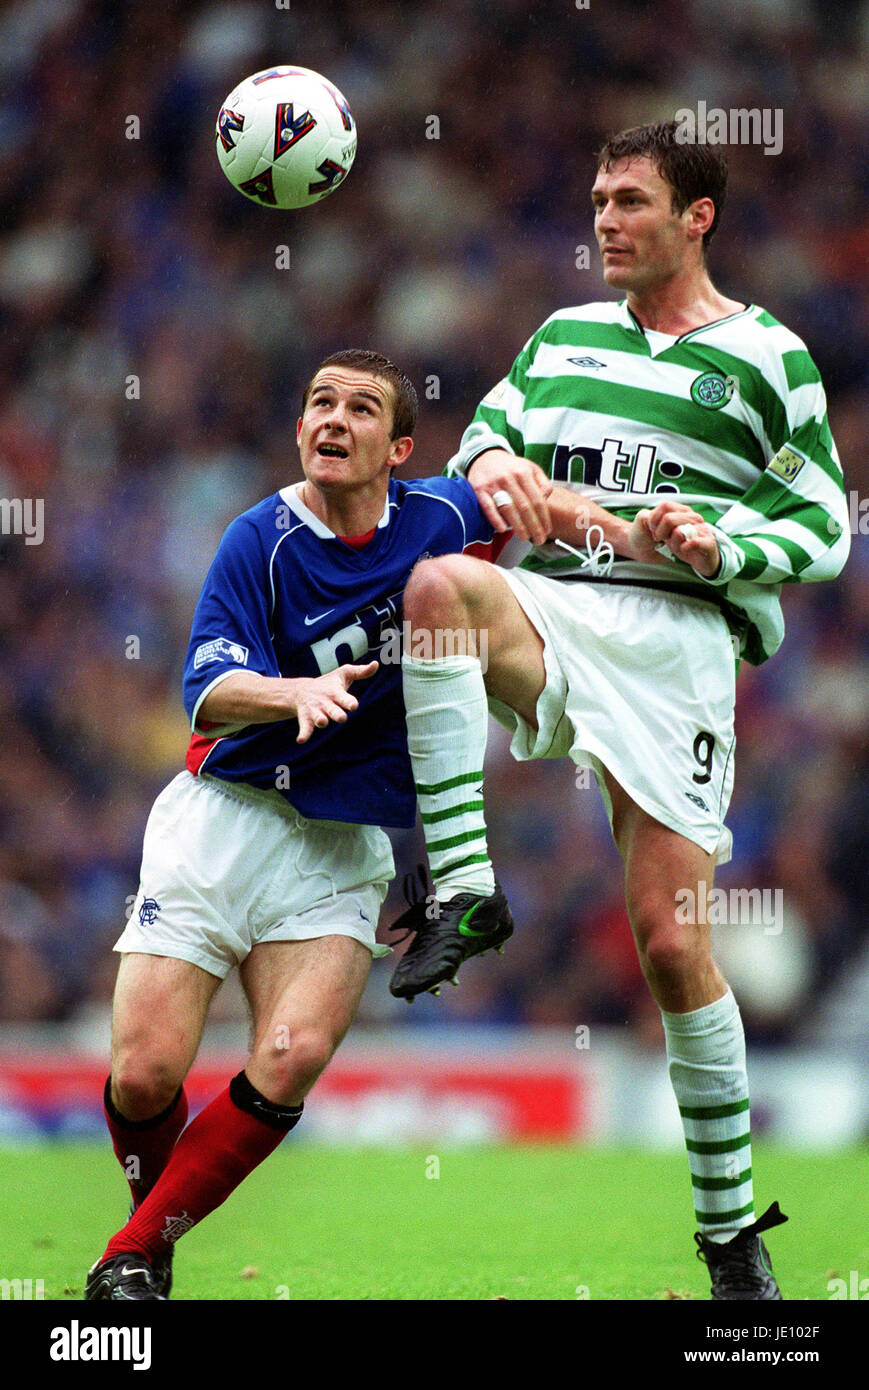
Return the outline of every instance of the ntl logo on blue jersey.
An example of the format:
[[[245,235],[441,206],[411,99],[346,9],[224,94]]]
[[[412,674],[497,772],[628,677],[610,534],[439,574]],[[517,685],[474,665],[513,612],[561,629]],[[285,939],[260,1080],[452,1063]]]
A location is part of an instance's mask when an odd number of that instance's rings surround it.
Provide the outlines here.
[[[377,652],[397,628],[397,618],[402,596],[402,591],[385,598],[383,604],[372,604],[355,613],[353,621],[324,638],[310,644],[311,651],[321,673],[326,674],[342,664],[358,661],[370,651]],[[343,647],[350,655],[340,654]]]

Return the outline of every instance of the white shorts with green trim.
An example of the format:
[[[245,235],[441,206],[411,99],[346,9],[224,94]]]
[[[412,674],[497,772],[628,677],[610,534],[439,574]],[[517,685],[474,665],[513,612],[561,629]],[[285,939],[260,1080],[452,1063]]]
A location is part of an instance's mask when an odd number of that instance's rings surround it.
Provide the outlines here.
[[[732,838],[724,823],[733,785],[735,661],[728,625],[717,606],[702,600],[639,587],[583,581],[571,583],[516,569],[502,569],[501,573],[544,642],[545,686],[537,704],[537,731],[500,701],[489,700],[491,713],[513,733],[511,752],[518,760],[567,757],[594,771],[611,822],[613,810],[602,772],[605,768],[641,808],[724,863],[731,858]]]
[[[379,827],[304,819],[277,794],[192,775],[184,770],[159,794],[151,811],[144,836],[140,885],[126,928],[113,949],[182,958],[223,979],[258,943],[280,941],[302,941],[330,935],[349,936],[361,942],[376,958],[391,951],[374,940],[379,913],[395,869],[388,836]]]

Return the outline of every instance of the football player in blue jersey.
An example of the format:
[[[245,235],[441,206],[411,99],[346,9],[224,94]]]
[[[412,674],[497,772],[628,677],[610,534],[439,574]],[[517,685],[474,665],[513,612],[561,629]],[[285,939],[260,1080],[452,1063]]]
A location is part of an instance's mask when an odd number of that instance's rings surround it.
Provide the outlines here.
[[[185,768],[157,798],[145,831],[139,894],[116,948],[121,954],[113,1011],[111,1070],[103,1100],[113,1147],[129,1181],[133,1211],[87,1276],[86,1300],[158,1300],[169,1296],[174,1241],[221,1203],[300,1120],[304,1099],[344,1036],[357,1010],[373,956],[388,952],[374,940],[378,914],[395,868],[384,826],[409,827],[415,823],[416,798],[406,741],[399,661],[395,655],[403,589],[418,558],[456,552],[492,558],[494,534],[466,480],[439,477],[402,483],[392,475],[410,456],[418,401],[407,376],[381,355],[352,349],[326,358],[305,390],[297,434],[304,481],[281,489],[233,521],[222,540],[197,604],[184,674],[184,697],[193,730]],[[214,994],[235,965],[253,1015],[253,1042],[245,1067],[188,1126],[184,1087]],[[471,896],[475,923],[467,954],[501,943],[513,926],[500,890]],[[454,914],[465,915],[461,893]]]

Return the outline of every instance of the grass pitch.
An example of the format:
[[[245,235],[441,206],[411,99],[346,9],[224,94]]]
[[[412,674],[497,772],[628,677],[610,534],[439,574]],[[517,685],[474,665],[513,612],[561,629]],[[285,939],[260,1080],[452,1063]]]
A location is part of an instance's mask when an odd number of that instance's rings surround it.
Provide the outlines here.
[[[694,1258],[693,1219],[687,1161],[681,1154],[562,1146],[423,1150],[333,1149],[286,1143],[213,1214],[178,1243],[173,1300],[707,1300],[707,1270]],[[0,1189],[3,1193],[2,1278],[43,1279],[45,1300],[80,1301],[87,1269],[125,1217],[128,1200],[123,1174],[107,1144],[0,1150]],[[869,1271],[869,1222],[866,1217],[866,1149],[816,1155],[756,1146],[753,1154],[758,1212],[776,1198],[791,1220],[766,1238],[786,1300],[830,1300],[829,1280]]]

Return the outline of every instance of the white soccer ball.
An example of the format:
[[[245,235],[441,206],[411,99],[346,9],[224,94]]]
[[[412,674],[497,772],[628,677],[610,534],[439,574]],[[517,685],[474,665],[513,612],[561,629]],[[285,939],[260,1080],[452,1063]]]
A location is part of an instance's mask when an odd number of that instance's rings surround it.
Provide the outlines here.
[[[322,200],[341,184],[352,166],[357,146],[356,124],[345,97],[330,81],[308,68],[281,65],[250,76],[233,89],[221,107],[216,124],[217,158],[229,181],[244,195],[264,206],[285,209],[301,208]]]

